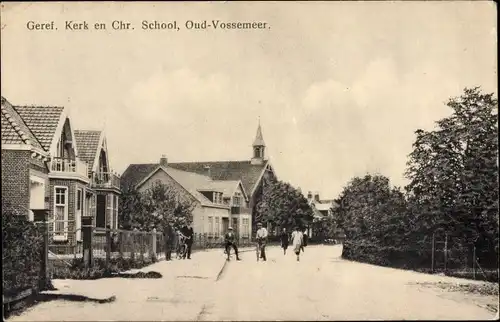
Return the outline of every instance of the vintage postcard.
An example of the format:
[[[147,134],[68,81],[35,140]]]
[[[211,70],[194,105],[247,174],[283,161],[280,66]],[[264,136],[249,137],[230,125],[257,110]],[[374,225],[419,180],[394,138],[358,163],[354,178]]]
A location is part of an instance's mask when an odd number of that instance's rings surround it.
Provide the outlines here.
[[[4,319],[11,321],[142,321],[461,320],[498,319],[499,274],[497,28],[496,4],[491,1],[375,1],[37,2],[1,2],[1,76],[2,254]]]

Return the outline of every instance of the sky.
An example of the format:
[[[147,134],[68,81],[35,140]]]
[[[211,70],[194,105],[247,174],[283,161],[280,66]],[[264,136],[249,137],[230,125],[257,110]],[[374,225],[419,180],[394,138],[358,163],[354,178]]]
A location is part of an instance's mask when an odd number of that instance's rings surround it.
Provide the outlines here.
[[[2,3],[1,60],[1,93],[14,105],[55,105],[68,107],[74,129],[105,129],[111,165],[121,174],[130,163],[156,163],[164,153],[171,162],[194,161],[250,160],[259,117],[267,148],[266,152],[279,178],[305,191],[319,192],[322,199],[336,198],[351,178],[369,173],[388,175],[393,185],[404,185],[406,181],[403,175],[417,129],[432,129],[436,121],[450,113],[445,104],[450,97],[459,96],[465,87],[481,86],[484,91],[497,93],[496,9],[493,2],[480,1],[406,2],[312,2],[295,2],[91,3]],[[233,22],[261,21],[269,24],[270,28],[262,30],[187,30],[183,28],[185,21],[215,20]],[[65,20],[110,23],[115,20],[131,22],[135,30],[96,30],[64,31]],[[181,31],[141,30],[142,20],[177,22]],[[59,30],[31,31],[26,28],[27,21],[47,22],[54,21]]]

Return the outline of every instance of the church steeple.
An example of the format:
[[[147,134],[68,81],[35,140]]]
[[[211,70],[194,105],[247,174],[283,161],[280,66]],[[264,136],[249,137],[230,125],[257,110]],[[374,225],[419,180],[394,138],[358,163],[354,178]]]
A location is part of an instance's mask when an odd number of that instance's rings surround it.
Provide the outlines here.
[[[261,126],[260,121],[260,117],[257,131],[255,139],[252,146],[253,146],[253,157],[251,161],[252,164],[262,164],[264,160],[265,156],[265,143],[263,138]]]

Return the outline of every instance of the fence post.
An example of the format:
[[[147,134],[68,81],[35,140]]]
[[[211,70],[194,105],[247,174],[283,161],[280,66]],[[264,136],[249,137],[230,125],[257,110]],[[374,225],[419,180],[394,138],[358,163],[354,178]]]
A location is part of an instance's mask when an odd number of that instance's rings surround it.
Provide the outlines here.
[[[152,233],[152,258],[153,262],[156,262],[157,258],[157,241],[156,228],[153,228]]]
[[[83,257],[85,269],[86,268],[92,267],[93,263],[93,252],[92,248],[93,232],[93,224],[92,217],[82,217],[82,221],[83,247]]]
[[[435,233],[433,233],[432,238],[432,247],[431,264],[431,273],[434,273],[435,256]]]
[[[476,248],[474,244],[473,251],[473,277],[475,281],[476,278]]]
[[[448,253],[448,236],[446,233],[445,237],[444,252],[444,270],[446,276],[447,270],[447,265]]]
[[[147,232],[141,231],[139,236],[140,238],[140,245],[139,243],[140,251],[140,257],[143,262],[144,260],[144,234]]]
[[[123,258],[123,249],[125,240],[123,232],[124,231],[118,230],[118,250],[120,258]]]
[[[108,268],[110,264],[111,254],[111,229],[110,225],[106,225],[106,264],[106,269]]]

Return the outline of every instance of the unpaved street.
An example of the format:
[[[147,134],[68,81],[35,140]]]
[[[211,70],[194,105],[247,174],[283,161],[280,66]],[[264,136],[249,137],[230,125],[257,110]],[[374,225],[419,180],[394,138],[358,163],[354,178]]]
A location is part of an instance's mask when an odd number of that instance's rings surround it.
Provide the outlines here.
[[[116,295],[116,302],[105,304],[54,301],[40,304],[22,315],[11,319],[12,321],[55,320],[250,320],[334,320],[383,319],[455,319],[468,320],[491,319],[496,315],[483,307],[487,303],[496,303],[497,298],[450,292],[434,287],[419,285],[414,283],[466,282],[455,278],[435,276],[345,261],[340,258],[341,246],[309,246],[298,263],[291,252],[285,257],[277,247],[268,247],[268,262],[256,262],[255,252],[243,252],[241,262],[230,261],[216,280],[225,262],[221,250],[196,253],[191,261],[160,262],[143,270],[158,271],[163,275],[163,279],[129,279],[117,278],[92,281],[55,281],[60,292],[73,293],[100,298]]]

